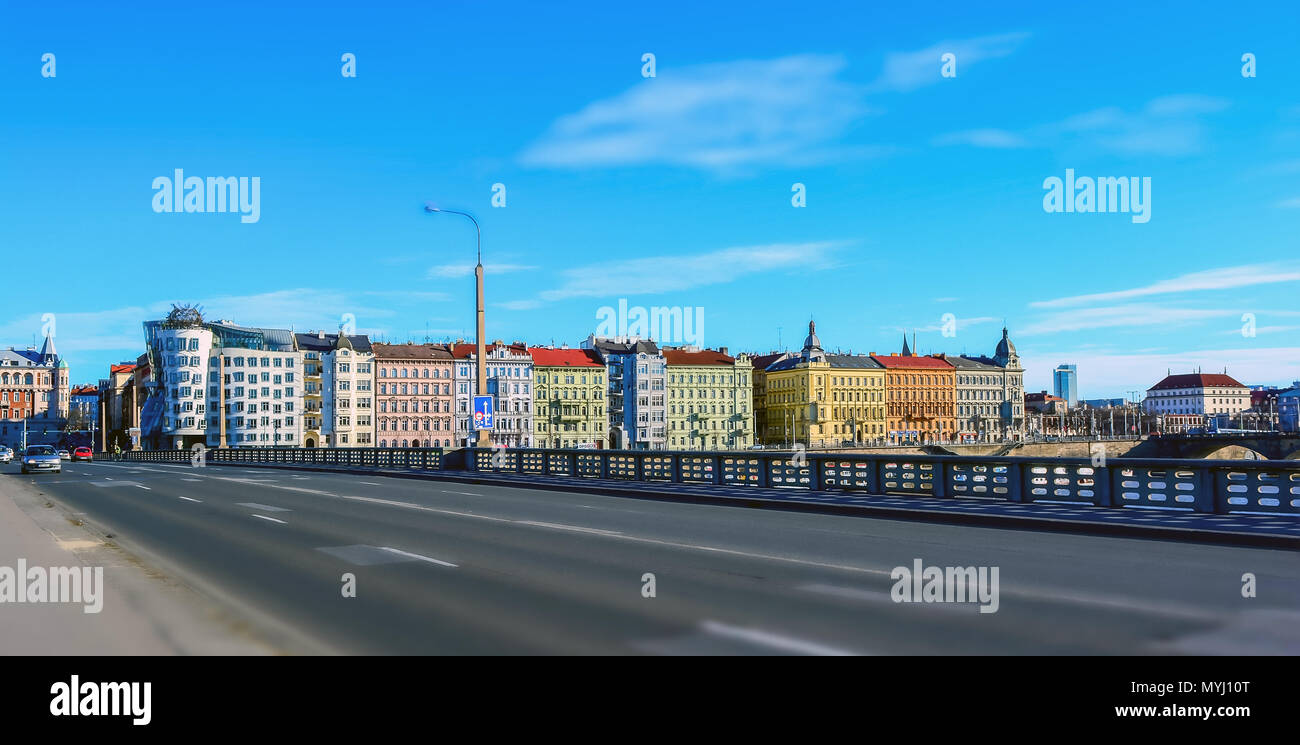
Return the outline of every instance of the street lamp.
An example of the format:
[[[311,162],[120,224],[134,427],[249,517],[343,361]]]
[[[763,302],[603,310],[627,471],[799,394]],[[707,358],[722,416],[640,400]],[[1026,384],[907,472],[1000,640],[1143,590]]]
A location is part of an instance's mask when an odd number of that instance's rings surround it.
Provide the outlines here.
[[[480,396],[487,395],[486,370],[485,335],[484,270],[481,260],[481,228],[476,219],[469,213],[453,210],[439,208],[427,202],[424,210],[429,213],[445,213],[463,216],[471,221],[476,229],[476,246],[477,262],[475,270],[476,294],[476,376],[476,394]],[[474,429],[477,447],[491,447],[491,431]]]

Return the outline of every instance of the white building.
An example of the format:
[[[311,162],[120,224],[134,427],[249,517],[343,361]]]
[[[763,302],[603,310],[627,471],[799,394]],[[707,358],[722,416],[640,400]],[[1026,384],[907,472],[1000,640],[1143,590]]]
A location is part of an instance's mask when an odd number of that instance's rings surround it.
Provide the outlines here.
[[[494,416],[494,428],[490,436],[493,444],[509,447],[533,447],[534,437],[533,382],[533,359],[522,341],[507,346],[500,340],[486,346],[487,395],[493,396]],[[472,446],[474,442],[470,429],[472,399],[477,390],[477,360],[476,345],[458,342],[451,347],[455,363],[456,416],[457,442],[463,446]]]
[[[145,438],[155,438],[161,447],[184,449],[200,443],[212,448],[220,445],[224,436],[226,447],[297,447],[302,445],[302,356],[290,331],[239,327],[228,321],[208,323],[193,309],[176,309],[166,320],[144,322],[153,378],[143,420],[158,431],[142,432]]]
[[[351,337],[341,334],[336,337],[333,349],[321,354],[322,404],[322,434],[324,447],[373,447],[375,443],[374,403],[374,356],[366,337]]]
[[[1146,392],[1143,407],[1150,414],[1164,417],[1163,431],[1176,432],[1205,425],[1207,419],[1223,415],[1230,417],[1237,416],[1251,406],[1251,393],[1248,387],[1226,374],[1192,374],[1169,375]]]

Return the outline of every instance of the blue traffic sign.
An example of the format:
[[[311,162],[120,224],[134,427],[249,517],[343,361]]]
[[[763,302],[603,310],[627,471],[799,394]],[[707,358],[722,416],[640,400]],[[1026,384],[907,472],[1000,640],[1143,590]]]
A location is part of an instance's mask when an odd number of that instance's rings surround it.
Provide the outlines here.
[[[475,395],[473,399],[473,411],[474,429],[479,430],[490,430],[494,428],[493,405],[493,398],[490,396],[479,396]]]

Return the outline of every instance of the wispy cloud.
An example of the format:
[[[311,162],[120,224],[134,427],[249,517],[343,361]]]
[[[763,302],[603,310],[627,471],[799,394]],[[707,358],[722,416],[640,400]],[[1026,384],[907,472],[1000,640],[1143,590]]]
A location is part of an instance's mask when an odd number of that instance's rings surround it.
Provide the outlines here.
[[[1149,304],[1130,304],[1089,308],[1078,308],[1053,313],[1030,323],[1019,330],[1018,334],[1025,336],[1104,328],[1154,326],[1171,326],[1221,317],[1239,316],[1240,310],[1176,308]]]
[[[461,278],[473,276],[476,265],[467,264],[450,264],[440,265],[429,268],[426,274],[426,278]],[[484,265],[484,274],[503,274],[516,272],[537,270],[536,266],[520,264],[501,263]]]
[[[775,271],[800,272],[829,268],[834,249],[846,244],[839,242],[827,241],[790,244],[772,244],[730,248],[693,255],[666,255],[600,263],[564,270],[560,286],[541,292],[537,297],[514,300],[500,306],[518,310],[532,310],[545,303],[581,297],[607,297],[611,295],[651,295],[689,290],[700,287],[733,282],[750,275]]]
[[[1279,202],[1277,206],[1284,209],[1300,209],[1300,197],[1296,197],[1294,198],[1286,199]]]
[[[877,80],[870,86],[871,90],[908,91],[940,82],[941,56],[947,53],[955,54],[959,76],[972,65],[987,60],[1010,56],[1031,35],[1027,32],[1016,32],[959,40],[944,41],[920,50],[890,53],[886,56],[882,71]]]
[[[643,80],[618,96],[593,102],[577,112],[559,118],[541,138],[522,153],[522,163],[532,166],[573,168],[660,164],[719,169],[755,164],[798,165],[826,160],[844,154],[834,143],[850,124],[869,113],[862,88],[838,78],[846,63],[842,56],[807,54],[768,60],[745,60],[672,69],[661,66],[657,77]]]
[[[956,145],[968,145],[981,148],[1004,149],[1023,148],[1029,146],[1029,141],[1022,135],[1005,130],[993,129],[977,129],[950,133],[934,138],[933,144],[941,146]]]
[[[1292,262],[1273,262],[1220,268],[1191,273],[1126,290],[1080,295],[1030,303],[1031,307],[1049,308],[1074,306],[1092,303],[1110,302],[1164,294],[1227,289],[1300,280],[1300,265]]]
[[[1032,126],[1019,131],[1003,129],[973,129],[941,135],[932,141],[937,145],[967,145],[976,147],[1002,149],[1014,147],[1058,147],[1064,143],[1076,142],[1097,149],[1131,155],[1180,156],[1200,151],[1205,144],[1207,128],[1203,118],[1228,108],[1229,102],[1223,99],[1194,94],[1174,94],[1151,99],[1138,111],[1126,111],[1117,107],[1104,107],[1073,115],[1059,121]]]
[[[1003,319],[996,317],[955,317],[955,331],[961,331],[973,326],[1001,321]],[[917,327],[885,326],[880,328],[901,332],[940,332],[944,329],[942,322]]]

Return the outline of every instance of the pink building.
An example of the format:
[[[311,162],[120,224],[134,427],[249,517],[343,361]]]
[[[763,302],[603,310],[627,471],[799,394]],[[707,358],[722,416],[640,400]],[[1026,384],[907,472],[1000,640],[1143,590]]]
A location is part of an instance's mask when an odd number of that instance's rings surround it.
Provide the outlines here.
[[[452,447],[455,440],[454,418],[453,357],[446,345],[430,344],[393,344],[371,343],[374,354],[376,419],[375,440],[378,447]]]

